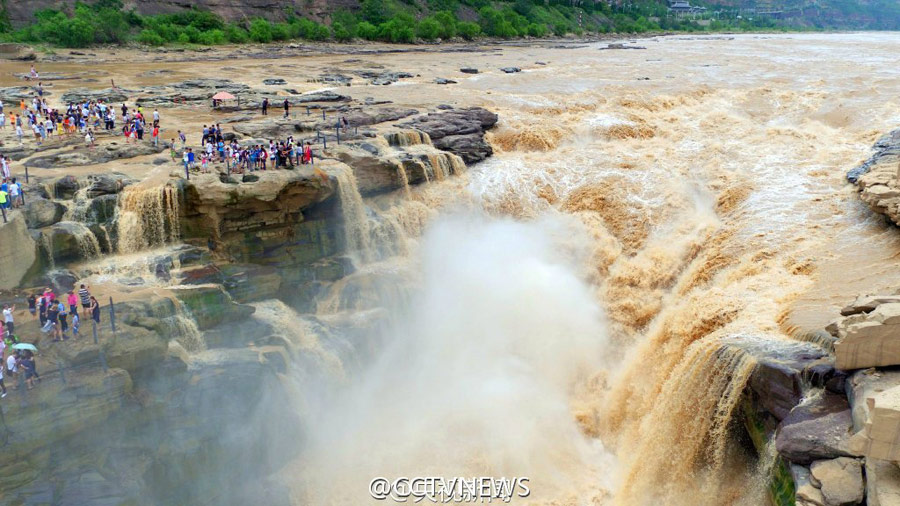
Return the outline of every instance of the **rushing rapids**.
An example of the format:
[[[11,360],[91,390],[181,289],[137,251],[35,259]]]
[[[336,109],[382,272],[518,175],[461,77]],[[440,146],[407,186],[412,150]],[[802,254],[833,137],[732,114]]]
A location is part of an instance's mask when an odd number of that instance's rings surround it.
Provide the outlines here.
[[[332,145],[317,167],[323,178],[303,167],[253,182],[222,182],[218,176],[199,176],[190,184],[161,183],[167,169],[117,191],[109,228],[61,222],[41,232],[49,266],[68,262],[72,275],[108,289],[131,306],[152,305],[153,318],[125,313],[126,323],[166,335],[168,353],[201,382],[241,354],[241,367],[275,366],[277,381],[268,384],[263,406],[286,417],[264,433],[278,449],[261,474],[289,488],[291,504],[367,504],[369,480],[378,476],[529,476],[532,492],[523,505],[764,505],[779,462],[770,444],[753,447],[741,423],[752,376],[772,357],[830,347],[818,332],[855,293],[897,287],[898,234],[860,206],[843,179],[881,133],[894,127],[900,80],[892,63],[897,35],[858,34],[698,39],[667,37],[646,42],[648,50],[598,52],[595,43],[566,49],[505,47],[495,54],[446,54],[446,62],[434,63],[427,54],[384,55],[384,64],[437,66],[444,73],[463,65],[521,64],[522,73],[484,72],[442,89],[454,107],[483,106],[499,114],[500,122],[485,135],[494,156],[467,167],[472,145],[396,124],[360,139],[360,146]],[[365,88],[373,98],[418,107],[434,106],[430,83]],[[285,78],[318,93],[308,75],[329,58],[317,55],[286,71]],[[54,257],[54,231],[75,237],[78,264]],[[237,61],[226,70],[216,62],[196,62],[239,81],[257,70],[255,63]],[[66,219],[89,216],[85,188],[78,187]],[[197,111],[175,110],[170,114],[195,127]],[[194,496],[179,489],[164,502]],[[234,439],[259,442],[240,430]],[[228,479],[206,474],[213,486]]]

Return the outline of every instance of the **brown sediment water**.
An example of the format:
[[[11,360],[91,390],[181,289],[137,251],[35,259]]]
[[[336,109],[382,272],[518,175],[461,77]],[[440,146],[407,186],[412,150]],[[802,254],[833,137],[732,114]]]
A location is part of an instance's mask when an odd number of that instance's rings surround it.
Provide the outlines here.
[[[900,234],[862,206],[843,175],[865,157],[877,136],[896,127],[900,77],[895,62],[900,35],[890,33],[741,35],[732,38],[664,37],[641,41],[647,50],[599,52],[597,43],[567,50],[544,44],[467,53],[414,52],[350,58],[332,55],[176,63],[148,60],[166,55],[102,55],[94,67],[128,88],[152,83],[140,74],[169,67],[173,74],[151,78],[154,84],[212,75],[252,85],[274,71],[301,93],[328,87],[315,80],[324,71],[350,72],[378,65],[421,75],[392,86],[368,86],[362,78],[336,92],[429,110],[437,104],[489,107],[501,121],[488,136],[496,155],[466,172],[456,159],[434,154],[424,136],[408,133],[378,141],[419,150],[433,170],[426,188],[403,188],[403,204],[359,196],[352,174],[337,174],[347,236],[361,269],[320,296],[318,317],[365,311],[387,299],[409,297],[404,279],[425,287],[422,310],[430,319],[411,323],[415,334],[386,356],[399,363],[339,399],[312,433],[314,448],[286,469],[283,478],[295,487],[296,504],[357,504],[367,502],[364,485],[374,476],[392,473],[531,473],[536,485],[533,504],[757,504],[766,467],[734,446],[727,429],[754,359],[733,342],[755,340],[782,343],[823,326],[857,293],[897,289]],[[120,196],[120,251],[132,252],[178,240],[172,191],[143,185]],[[177,128],[191,132],[227,117],[198,106],[163,109],[165,139]],[[149,170],[150,156],[135,161],[73,169],[73,173],[112,169],[154,180],[179,168],[173,163]],[[428,224],[453,209],[484,209],[487,229],[469,223],[440,225],[419,242]],[[47,63],[44,70],[72,71],[76,65]],[[478,66],[483,72],[469,77],[458,72],[461,66]],[[38,178],[62,175],[59,169],[35,169]],[[495,70],[502,66],[522,66],[522,73],[508,75]],[[454,78],[459,85],[433,85],[434,77]],[[523,227],[491,226],[512,217]],[[58,82],[53,93],[85,83]],[[303,332],[289,339],[314,347]],[[324,483],[346,486],[342,491],[322,490]],[[423,264],[423,280],[409,274]],[[258,310],[274,314],[282,308],[262,306]],[[606,315],[580,319],[595,309]]]

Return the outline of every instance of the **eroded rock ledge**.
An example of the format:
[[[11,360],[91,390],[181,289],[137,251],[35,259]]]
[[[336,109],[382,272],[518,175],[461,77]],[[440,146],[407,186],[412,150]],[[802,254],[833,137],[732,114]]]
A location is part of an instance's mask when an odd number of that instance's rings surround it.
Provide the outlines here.
[[[848,173],[848,180],[855,183],[859,186],[861,199],[869,205],[873,211],[884,215],[896,224],[900,224],[900,165],[900,128],[884,136],[875,143],[874,147],[875,153],[865,162]]]

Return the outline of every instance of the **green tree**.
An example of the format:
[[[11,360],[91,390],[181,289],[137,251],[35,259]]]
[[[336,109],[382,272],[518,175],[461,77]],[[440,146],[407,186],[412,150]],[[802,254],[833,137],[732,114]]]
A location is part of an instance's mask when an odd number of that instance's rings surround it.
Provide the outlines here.
[[[416,33],[418,37],[429,41],[437,39],[441,36],[442,28],[439,22],[432,18],[426,18],[421,20],[416,27]]]
[[[479,25],[473,22],[459,22],[456,27],[458,34],[462,37],[467,40],[473,40],[481,34],[481,29]]]
[[[264,43],[271,42],[273,38],[272,27],[270,23],[266,20],[261,18],[255,18],[250,22],[249,33],[249,38],[254,41]]]
[[[361,15],[364,20],[376,25],[386,22],[391,16],[391,10],[386,0],[363,0],[361,4]]]

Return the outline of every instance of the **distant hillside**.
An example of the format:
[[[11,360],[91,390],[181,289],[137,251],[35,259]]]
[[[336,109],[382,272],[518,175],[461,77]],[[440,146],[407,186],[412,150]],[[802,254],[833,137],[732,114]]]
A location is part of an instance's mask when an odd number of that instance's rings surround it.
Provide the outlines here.
[[[715,9],[741,10],[743,16],[763,16],[772,18],[783,24],[820,28],[872,30],[900,30],[900,0],[713,0],[706,2],[698,2]]]
[[[900,29],[900,0],[473,0],[88,0],[0,0],[0,41],[47,44],[53,46],[70,47],[137,42],[148,45],[191,44],[212,45],[230,43],[282,41],[295,39],[348,41],[358,39],[399,43],[461,39],[472,40],[482,36],[505,38],[580,35],[588,33],[704,32],[725,32],[824,29]]]

